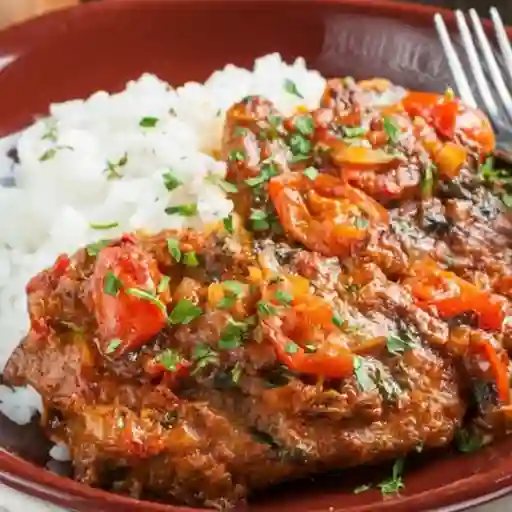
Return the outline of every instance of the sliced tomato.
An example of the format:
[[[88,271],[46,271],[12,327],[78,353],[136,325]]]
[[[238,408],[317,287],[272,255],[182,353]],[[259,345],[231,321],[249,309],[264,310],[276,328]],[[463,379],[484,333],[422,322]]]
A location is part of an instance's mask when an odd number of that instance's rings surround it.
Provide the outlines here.
[[[271,179],[268,190],[284,230],[290,237],[303,244],[311,250],[319,252],[327,256],[339,256],[347,254],[356,249],[366,238],[370,229],[380,224],[388,225],[388,212],[375,201],[362,192],[344,183],[340,179],[322,173],[312,180],[301,172],[280,175]]]
[[[120,354],[139,348],[164,327],[167,321],[166,311],[158,305],[158,301],[165,305],[168,301],[168,291],[156,296],[156,290],[162,276],[159,271],[153,258],[133,243],[122,243],[118,246],[107,247],[101,250],[96,259],[92,282],[92,299],[100,337],[101,348],[105,354]],[[146,300],[139,295],[134,295],[126,292],[134,289],[142,291],[155,297],[156,301]]]

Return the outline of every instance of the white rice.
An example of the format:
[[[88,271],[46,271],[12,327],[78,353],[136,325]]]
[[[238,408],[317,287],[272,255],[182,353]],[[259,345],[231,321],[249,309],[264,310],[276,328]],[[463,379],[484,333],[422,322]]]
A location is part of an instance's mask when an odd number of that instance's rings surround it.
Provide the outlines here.
[[[290,114],[301,105],[311,109],[317,107],[325,85],[324,79],[316,72],[307,70],[302,59],[289,66],[276,54],[257,59],[253,72],[230,65],[215,73],[204,84],[190,83],[175,89],[150,74],[128,84],[122,93],[112,95],[99,91],[87,99],[51,105],[49,118],[38,121],[17,136],[0,142],[0,184],[14,172],[16,188],[0,186],[0,217],[2,225],[0,232],[0,370],[29,327],[24,287],[32,276],[52,263],[61,252],[70,252],[97,239],[115,237],[123,232],[143,228],[150,230],[196,226],[222,219],[231,211],[232,205],[219,187],[211,182],[210,175],[224,177],[226,166],[210,155],[220,147],[225,110],[248,94],[258,94],[267,97],[285,114]],[[10,389],[0,385],[0,410],[14,421],[23,424],[42,406],[39,396],[31,389]],[[199,214],[193,218],[165,214],[166,206],[197,202]],[[161,175],[170,169],[184,184],[170,193],[166,188]],[[127,164],[118,168],[121,178],[108,180],[105,170],[109,163],[116,163],[125,159]],[[6,153],[14,143],[17,147],[21,163],[13,169]],[[303,99],[286,91],[283,85],[287,79],[295,83]],[[140,127],[142,118],[155,118],[159,120],[154,128]],[[91,228],[91,224],[106,224],[116,222],[118,227],[100,231]],[[61,446],[51,451],[56,459],[66,456]]]

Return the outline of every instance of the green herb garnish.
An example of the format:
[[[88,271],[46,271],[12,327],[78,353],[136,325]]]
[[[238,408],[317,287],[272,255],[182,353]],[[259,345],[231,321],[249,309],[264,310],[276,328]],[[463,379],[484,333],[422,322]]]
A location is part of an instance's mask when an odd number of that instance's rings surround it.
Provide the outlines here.
[[[109,223],[90,223],[89,225],[91,229],[98,230],[106,230],[115,228],[119,226],[119,222],[111,222]]]
[[[299,346],[295,343],[291,341],[290,341],[288,342],[287,342],[284,348],[285,352],[289,354],[294,354],[298,352],[299,350]]]
[[[241,162],[245,161],[246,156],[244,151],[239,149],[235,149],[235,150],[230,151],[228,158],[229,161],[234,162]]]
[[[367,133],[366,132],[365,128],[361,127],[350,127],[344,126],[343,129],[344,136],[348,138],[358,138],[363,136]]]
[[[116,162],[107,161],[107,168],[103,172],[106,174],[107,180],[120,179],[122,176],[120,169],[126,165],[128,161],[128,156],[126,152],[120,159]]]
[[[165,212],[170,215],[174,214],[178,214],[184,217],[191,217],[197,214],[197,203],[189,203],[176,206],[166,207]]]
[[[182,185],[182,181],[180,180],[179,180],[170,170],[165,172],[162,174],[163,181],[165,186],[168,191],[171,191]]]
[[[266,182],[272,177],[278,175],[278,171],[276,165],[272,163],[266,163],[261,166],[260,173],[259,175],[245,180],[245,183],[251,187],[256,187],[260,186]]]
[[[160,310],[167,318],[167,310],[165,305],[155,294],[139,288],[129,288],[125,290],[127,294],[149,302],[153,304],[160,309]]]
[[[382,491],[380,492],[384,495],[395,494],[405,487],[402,477],[403,470],[404,466],[405,458],[401,457],[395,460],[392,471],[392,476],[384,480],[376,486]]]
[[[436,166],[430,162],[425,168],[421,183],[421,191],[423,197],[429,197],[433,194],[435,176]]]
[[[317,177],[319,173],[319,171],[314,167],[307,167],[303,172],[304,175],[312,181],[314,181]]]
[[[230,234],[233,234],[234,230],[233,225],[233,217],[231,213],[229,216],[224,219],[223,220],[224,229]]]
[[[177,262],[180,262],[182,255],[180,248],[180,244],[178,240],[172,238],[168,238],[167,241],[167,247],[170,254]]]
[[[237,322],[231,319],[223,330],[222,330],[220,338],[218,343],[219,349],[225,350],[229,350],[240,347],[242,343],[242,339],[244,334],[247,329],[247,325],[242,322]]]
[[[226,193],[236,193],[238,189],[236,185],[216,175],[210,174],[205,180],[217,186]]]
[[[341,328],[345,325],[346,322],[343,318],[336,314],[333,314],[332,318],[332,322],[336,327]]]
[[[121,344],[122,343],[121,339],[117,338],[113,338],[109,343],[106,349],[106,353],[109,354],[113,353]]]
[[[387,349],[390,354],[397,355],[401,355],[406,351],[410,349],[415,347],[415,343],[410,337],[405,335],[399,336],[390,333],[387,337],[386,343]]]
[[[195,348],[193,355],[193,359],[195,363],[195,368],[191,375],[196,375],[200,370],[210,365],[217,365],[219,362],[219,357],[218,353],[214,351],[211,347],[207,345],[202,343],[198,343]]]
[[[397,142],[400,132],[399,128],[396,125],[392,118],[386,116],[386,117],[383,118],[384,129],[388,136],[390,142],[393,143]]]
[[[174,350],[170,349],[166,349],[158,355],[156,359],[158,363],[160,363],[167,370],[172,372],[176,372],[178,368],[178,365],[182,364],[183,360],[179,353]]]
[[[298,132],[304,135],[309,135],[313,134],[314,130],[314,123],[313,118],[309,115],[303,115],[295,119],[295,126]]]
[[[262,317],[266,317],[274,315],[278,312],[277,311],[276,307],[269,303],[264,301],[260,300],[257,305],[257,308]]]
[[[46,151],[39,157],[39,161],[43,162],[46,161],[50,160],[54,158],[57,152],[57,149],[55,148],[51,148]]]
[[[310,153],[312,149],[312,143],[308,139],[303,136],[299,134],[294,134],[290,137],[289,144],[292,153],[294,157],[298,157],[302,159],[308,158]]]
[[[304,99],[304,97],[298,90],[296,85],[293,81],[289,79],[285,79],[283,85],[285,91],[302,99]]]
[[[358,385],[361,391],[366,392],[370,392],[376,389],[376,386],[374,381],[370,374],[370,366],[367,362],[366,359],[360,356],[355,356],[353,364],[354,368],[354,374]]]
[[[483,441],[481,437],[473,432],[463,428],[457,431],[455,435],[455,440],[458,450],[463,453],[471,453],[476,451],[483,447]]]
[[[155,117],[144,117],[140,120],[139,124],[141,127],[148,128],[154,128],[157,124],[159,121],[159,119]]]
[[[224,288],[230,293],[237,297],[241,296],[244,292],[244,285],[240,281],[232,280],[227,280],[222,283]]]
[[[113,296],[117,296],[122,287],[122,281],[112,272],[110,271],[106,273],[104,280],[104,284],[103,289],[105,294]]]
[[[283,305],[289,305],[293,300],[293,296],[288,293],[281,290],[279,290],[275,292],[275,297],[278,302]]]
[[[176,305],[169,316],[169,322],[172,324],[188,324],[201,315],[202,311],[200,307],[196,306],[193,302],[187,299],[181,299]]]
[[[101,250],[109,245],[110,241],[110,240],[103,239],[93,243],[89,244],[86,248],[86,250],[89,256],[97,256],[97,255]]]
[[[264,210],[253,209],[249,218],[251,222],[253,230],[258,231],[263,231],[269,229],[270,225],[268,221],[268,215]]]
[[[191,251],[186,253],[183,255],[183,263],[187,266],[192,267],[196,267],[199,265],[199,261],[197,255],[195,251]]]
[[[168,290],[170,281],[170,277],[165,275],[163,275],[158,285],[157,289],[157,293],[163,293]]]

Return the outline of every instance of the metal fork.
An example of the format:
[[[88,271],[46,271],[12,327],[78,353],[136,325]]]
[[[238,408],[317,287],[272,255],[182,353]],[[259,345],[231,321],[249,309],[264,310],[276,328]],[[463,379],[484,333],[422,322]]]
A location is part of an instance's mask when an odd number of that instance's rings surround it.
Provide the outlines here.
[[[512,47],[497,8],[491,7],[490,13],[503,63],[504,74],[501,69],[492,46],[485,32],[480,18],[475,9],[469,9],[469,16],[473,30],[473,36],[463,12],[459,10],[455,11],[456,20],[470,68],[482,102],[481,106],[488,114],[496,130],[497,146],[497,155],[512,164],[512,98],[511,89],[507,86],[506,79],[512,84]],[[441,14],[437,13],[434,18],[435,25],[452,73],[455,84],[462,100],[470,106],[477,107],[479,102],[476,100],[466,73],[449,34],[447,27]],[[486,70],[482,65],[482,59],[486,66]]]

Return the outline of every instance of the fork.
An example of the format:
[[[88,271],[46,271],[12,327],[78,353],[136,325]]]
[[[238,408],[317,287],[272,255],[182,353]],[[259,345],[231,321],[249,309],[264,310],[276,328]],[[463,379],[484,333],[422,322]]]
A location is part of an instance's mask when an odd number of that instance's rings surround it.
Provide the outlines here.
[[[511,90],[507,85],[506,80],[512,83],[512,47],[507,35],[501,16],[496,8],[492,6],[490,13],[496,37],[507,76],[501,70],[493,48],[485,32],[480,18],[475,9],[470,9],[468,13],[473,29],[473,36],[463,12],[458,9],[455,13],[456,20],[471,72],[476,83],[483,108],[487,113],[494,126],[496,133],[496,154],[505,161],[512,164],[512,99]],[[456,86],[462,100],[467,104],[476,108],[478,103],[471,88],[467,73],[464,69],[451,38],[444,20],[441,14],[437,13],[434,17],[434,22]],[[482,65],[481,55],[486,66],[486,71]]]

